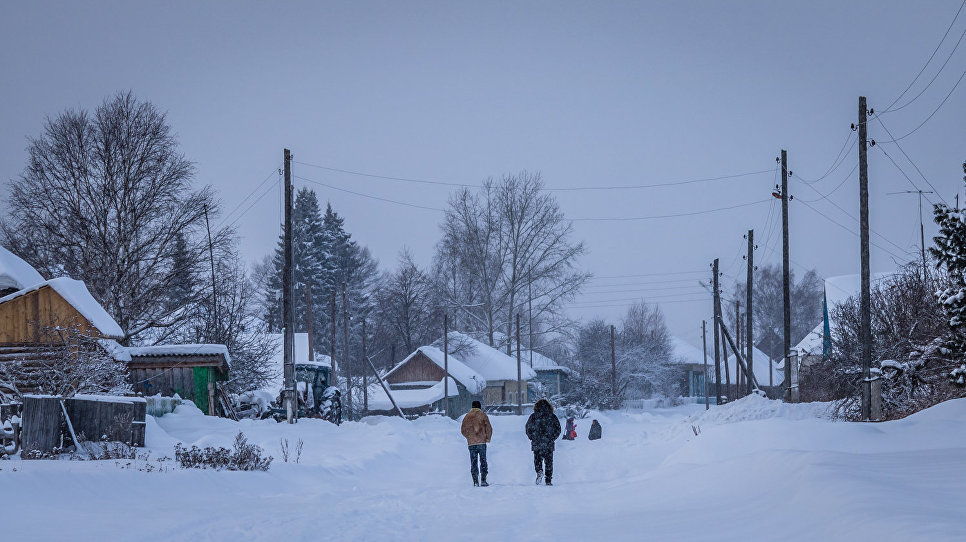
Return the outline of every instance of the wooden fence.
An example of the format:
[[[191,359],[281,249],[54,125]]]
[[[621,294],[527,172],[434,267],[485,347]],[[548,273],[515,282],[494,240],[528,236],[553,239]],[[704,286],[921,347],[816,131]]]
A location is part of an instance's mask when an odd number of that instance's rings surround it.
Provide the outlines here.
[[[22,449],[25,453],[32,452],[50,453],[63,445],[65,433],[68,437],[71,433],[65,429],[68,421],[79,441],[105,441],[120,442],[137,447],[144,447],[145,433],[146,403],[143,398],[106,396],[79,396],[65,399],[60,397],[28,395],[24,397],[23,411]]]

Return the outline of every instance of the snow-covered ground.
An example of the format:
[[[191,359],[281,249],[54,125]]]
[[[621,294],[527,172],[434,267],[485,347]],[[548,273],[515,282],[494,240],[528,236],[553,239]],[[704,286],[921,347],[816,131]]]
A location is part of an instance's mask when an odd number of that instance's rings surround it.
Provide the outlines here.
[[[602,441],[585,440],[590,419],[578,421],[579,440],[557,442],[554,487],[535,486],[528,441],[523,433],[524,417],[491,417],[495,433],[488,451],[491,488],[471,488],[466,447],[457,422],[433,416],[412,422],[387,417],[336,426],[309,419],[292,426],[266,421],[235,422],[203,416],[189,406],[148,423],[147,441],[152,457],[171,455],[175,443],[228,446],[238,429],[276,458],[269,472],[223,472],[177,469],[168,461],[168,472],[143,472],[107,461],[0,461],[0,486],[5,494],[0,532],[8,540],[486,540],[490,541],[543,540],[966,540],[966,400],[950,401],[901,421],[872,424],[834,422],[823,418],[824,405],[789,405],[752,397],[706,412],[698,405],[644,412],[609,412],[598,416],[604,428]],[[282,463],[279,444],[281,438],[306,442],[300,464]]]

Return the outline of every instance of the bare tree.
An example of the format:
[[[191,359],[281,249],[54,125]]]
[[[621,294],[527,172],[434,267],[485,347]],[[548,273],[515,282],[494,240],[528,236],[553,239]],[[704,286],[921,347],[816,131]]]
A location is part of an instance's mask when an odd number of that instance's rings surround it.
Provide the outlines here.
[[[543,190],[541,175],[524,172],[514,175],[505,175],[498,183],[488,179],[477,193],[464,189],[451,197],[442,228],[443,238],[438,245],[436,274],[448,304],[460,318],[459,327],[485,336],[491,346],[504,346],[509,354],[511,347],[507,338],[513,336],[514,313],[523,311],[532,293],[534,319],[539,325],[538,335],[551,335],[569,328],[572,322],[563,315],[562,305],[574,297],[590,277],[577,269],[577,261],[585,251],[584,243],[573,241],[573,226],[566,220],[554,197]]]
[[[384,273],[374,293],[375,306],[373,328],[376,339],[373,343],[374,351],[384,349],[393,344],[400,344],[408,355],[420,346],[430,344],[440,336],[442,331],[442,312],[432,279],[416,265],[409,250],[404,250],[400,255],[397,269],[390,273]]]
[[[41,351],[29,350],[12,360],[0,362],[0,387],[9,390],[18,397],[26,390],[33,390],[40,393],[69,397],[79,394],[118,394],[132,390],[126,378],[128,374],[126,363],[115,359],[98,343],[98,338],[87,332],[85,327],[75,320],[42,327],[40,337],[45,346]]]
[[[47,121],[40,136],[29,140],[29,163],[12,188],[9,201],[9,214],[0,224],[4,243],[47,277],[69,275],[83,279],[94,296],[132,338],[152,327],[170,326],[179,320],[184,312],[164,302],[181,271],[174,262],[178,253],[190,255],[195,262],[203,257],[206,240],[199,234],[204,225],[205,208],[213,215],[216,207],[209,187],[197,190],[192,186],[193,166],[178,150],[178,143],[163,114],[150,102],[139,101],[132,93],[122,93],[106,100],[92,112],[70,109]],[[187,242],[186,250],[177,244]]]

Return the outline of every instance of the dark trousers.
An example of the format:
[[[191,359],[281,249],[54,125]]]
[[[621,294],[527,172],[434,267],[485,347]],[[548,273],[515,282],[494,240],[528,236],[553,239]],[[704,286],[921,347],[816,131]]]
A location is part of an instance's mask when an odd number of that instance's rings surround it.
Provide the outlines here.
[[[541,449],[537,450],[533,450],[535,471],[538,473],[544,473],[546,481],[550,481],[553,473],[553,450],[547,449]]]
[[[471,463],[471,474],[475,479],[481,472],[484,478],[485,478],[488,472],[488,468],[486,454],[486,444],[468,445]]]

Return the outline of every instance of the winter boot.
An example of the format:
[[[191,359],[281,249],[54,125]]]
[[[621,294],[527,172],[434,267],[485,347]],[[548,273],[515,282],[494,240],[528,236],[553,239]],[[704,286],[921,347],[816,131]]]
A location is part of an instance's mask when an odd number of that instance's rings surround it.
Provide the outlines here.
[[[547,477],[545,480],[545,485],[548,486],[552,486],[551,478]]]
[[[481,479],[480,485],[483,487],[488,487],[489,485],[486,479],[486,474],[483,474],[481,478]]]
[[[539,471],[536,474],[536,478],[535,483],[536,485],[540,485],[543,477],[543,473]]]
[[[480,485],[477,475],[472,475],[473,483],[474,486],[477,487]]]

